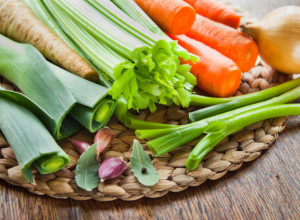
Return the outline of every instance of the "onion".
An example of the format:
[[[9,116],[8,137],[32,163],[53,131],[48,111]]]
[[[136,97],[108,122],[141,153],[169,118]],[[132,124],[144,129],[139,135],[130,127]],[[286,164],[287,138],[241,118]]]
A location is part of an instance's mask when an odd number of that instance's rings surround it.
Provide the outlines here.
[[[275,69],[281,72],[289,74],[300,73],[300,7],[296,6],[286,6],[274,10],[264,17],[259,23],[246,25],[242,27],[243,33],[250,35],[256,42],[259,47],[260,55],[265,62]]]

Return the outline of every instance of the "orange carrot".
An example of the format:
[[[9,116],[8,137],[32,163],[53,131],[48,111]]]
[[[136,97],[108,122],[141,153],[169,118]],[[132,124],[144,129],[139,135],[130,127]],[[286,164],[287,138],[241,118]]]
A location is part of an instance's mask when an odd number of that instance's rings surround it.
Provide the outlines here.
[[[248,37],[244,36],[241,32],[237,30],[217,22],[211,20],[200,15],[196,15],[196,20],[190,31],[186,35],[189,37],[199,41],[215,49],[234,61],[238,65],[242,72],[248,71],[254,66],[258,56],[258,48],[256,44],[253,40]]]
[[[197,86],[205,92],[211,95],[219,97],[225,97],[232,96],[236,91],[238,89],[241,82],[241,71],[237,65],[230,59],[213,49],[198,41],[192,39],[184,35],[172,36],[174,35],[169,35],[173,40],[177,40],[180,45],[191,53],[192,53],[200,57],[200,60],[196,63],[182,61],[182,62],[190,64],[192,68],[191,68],[190,72],[197,78]]]
[[[0,33],[16,41],[30,44],[37,48],[43,55],[47,59],[67,70],[75,74],[92,81],[98,81],[99,77],[96,71],[81,57],[62,40],[43,23],[38,18],[27,6],[22,0],[0,0]]]
[[[190,4],[194,8],[197,13],[212,20],[219,22],[232,27],[234,28],[238,28],[240,23],[240,16],[232,9],[228,7],[228,6],[217,0],[183,0],[186,2]]]
[[[156,23],[162,28],[165,32],[173,34],[185,34],[190,29],[194,22],[196,18],[196,13],[192,6],[181,0],[134,0],[151,18]]]

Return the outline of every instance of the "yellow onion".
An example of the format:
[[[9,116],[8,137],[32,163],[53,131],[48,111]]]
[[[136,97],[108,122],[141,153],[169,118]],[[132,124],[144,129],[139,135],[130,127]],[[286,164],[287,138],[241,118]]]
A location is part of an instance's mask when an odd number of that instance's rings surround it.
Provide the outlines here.
[[[275,69],[281,72],[290,74],[295,73],[300,73],[300,7],[296,6],[286,6],[274,10],[264,17],[259,23],[251,24],[246,25],[242,27],[243,32],[251,36],[255,40],[259,47],[260,55],[265,62]]]

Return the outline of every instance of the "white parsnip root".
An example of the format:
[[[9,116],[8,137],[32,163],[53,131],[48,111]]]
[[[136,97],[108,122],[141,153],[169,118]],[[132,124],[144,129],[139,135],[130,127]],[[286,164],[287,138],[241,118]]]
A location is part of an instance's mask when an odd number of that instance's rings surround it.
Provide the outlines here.
[[[79,76],[95,82],[99,79],[96,71],[79,55],[52,31],[41,21],[38,18],[21,0],[0,0],[0,33],[16,41],[30,44],[37,48],[43,55],[46,59]]]

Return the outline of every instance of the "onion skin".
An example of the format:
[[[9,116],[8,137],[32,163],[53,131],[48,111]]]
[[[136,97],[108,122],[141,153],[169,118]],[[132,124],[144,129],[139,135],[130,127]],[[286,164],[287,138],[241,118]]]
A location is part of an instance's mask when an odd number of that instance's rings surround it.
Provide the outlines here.
[[[300,73],[300,7],[296,6],[286,6],[274,10],[267,15],[258,23],[254,24],[250,24],[242,27],[242,31],[246,34],[251,36],[256,42],[259,48],[260,55],[264,61],[276,70],[286,74]]]

